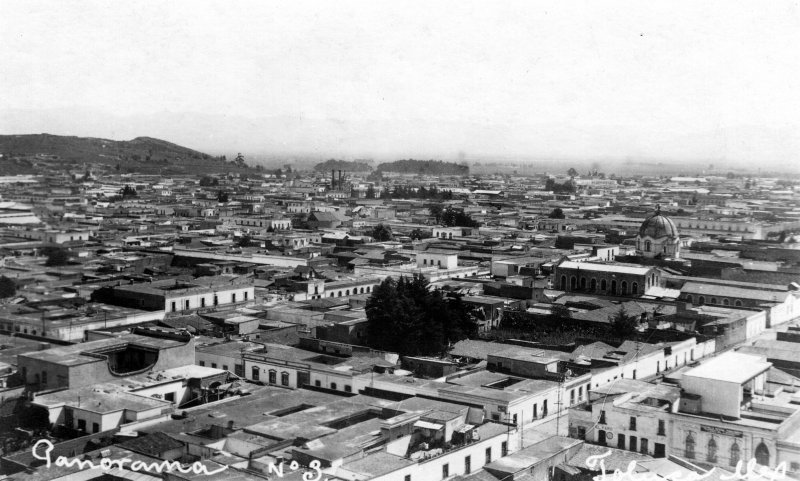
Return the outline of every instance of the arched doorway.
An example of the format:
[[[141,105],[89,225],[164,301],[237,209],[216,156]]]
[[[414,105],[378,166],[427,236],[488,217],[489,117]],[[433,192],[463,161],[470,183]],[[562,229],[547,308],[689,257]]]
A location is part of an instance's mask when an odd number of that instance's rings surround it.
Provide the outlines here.
[[[770,453],[768,448],[763,441],[755,448],[755,459],[757,464],[764,466],[770,466]]]
[[[567,284],[566,276],[562,275],[561,277],[560,284],[560,289],[562,290],[566,290]]]

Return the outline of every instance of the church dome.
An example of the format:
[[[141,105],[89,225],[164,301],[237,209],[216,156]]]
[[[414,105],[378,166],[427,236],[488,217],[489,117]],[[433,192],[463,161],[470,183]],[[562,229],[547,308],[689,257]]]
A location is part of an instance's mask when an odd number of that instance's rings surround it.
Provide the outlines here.
[[[657,208],[655,214],[645,219],[641,225],[639,231],[639,237],[649,237],[655,239],[664,237],[677,238],[679,237],[678,230],[673,221],[668,217],[661,214],[659,209]]]

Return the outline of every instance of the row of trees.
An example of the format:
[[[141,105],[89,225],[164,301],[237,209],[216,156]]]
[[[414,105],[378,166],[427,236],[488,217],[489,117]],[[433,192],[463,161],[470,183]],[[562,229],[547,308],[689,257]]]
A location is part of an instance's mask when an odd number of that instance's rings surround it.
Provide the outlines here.
[[[545,190],[551,191],[555,193],[573,193],[577,191],[577,187],[574,181],[570,180],[562,184],[557,182],[553,178],[548,178],[545,184]]]
[[[460,296],[446,297],[441,290],[431,290],[428,282],[422,275],[416,275],[410,279],[403,277],[396,281],[392,278],[385,279],[375,290],[367,302],[366,311],[368,320],[367,337],[369,346],[376,349],[394,352],[404,355],[440,355],[445,353],[452,344],[462,339],[473,338],[477,335],[478,327],[476,320],[471,311],[461,300]]]
[[[380,199],[390,199],[395,198],[408,199],[412,198],[425,199],[448,200],[453,199],[453,194],[451,190],[440,190],[435,185],[428,188],[422,186],[417,189],[412,188],[408,186],[398,185],[391,190],[385,188],[380,195]],[[367,195],[368,198],[374,198],[374,188],[372,197],[370,197],[370,192],[368,188]]]

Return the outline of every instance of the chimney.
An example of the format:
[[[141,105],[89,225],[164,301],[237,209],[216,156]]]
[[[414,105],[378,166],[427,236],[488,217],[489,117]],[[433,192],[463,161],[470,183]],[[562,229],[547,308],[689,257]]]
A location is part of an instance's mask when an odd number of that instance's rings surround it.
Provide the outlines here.
[[[339,190],[341,190],[343,186],[342,179],[342,171],[340,170],[338,171],[339,175],[338,182]]]
[[[336,183],[335,178],[335,171],[336,170],[332,169],[331,186],[331,190],[335,190]]]

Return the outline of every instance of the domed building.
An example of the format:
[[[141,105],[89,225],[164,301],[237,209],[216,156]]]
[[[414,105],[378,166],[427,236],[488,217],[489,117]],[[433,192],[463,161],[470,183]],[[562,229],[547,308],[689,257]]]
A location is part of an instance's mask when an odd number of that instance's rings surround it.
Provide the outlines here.
[[[668,217],[661,214],[660,209],[657,205],[655,213],[644,220],[640,227],[639,232],[636,238],[636,246],[638,254],[645,257],[680,258],[680,237],[675,223]]]

